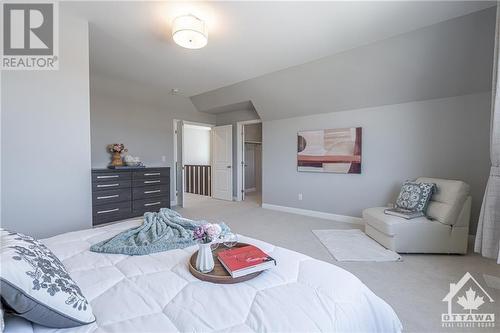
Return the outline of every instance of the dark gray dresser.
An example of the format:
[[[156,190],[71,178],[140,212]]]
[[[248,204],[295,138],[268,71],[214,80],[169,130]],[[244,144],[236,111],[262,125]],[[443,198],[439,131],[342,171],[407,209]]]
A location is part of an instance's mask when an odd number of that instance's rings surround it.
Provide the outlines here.
[[[93,225],[97,225],[114,221],[125,219],[132,217],[142,216],[146,212],[153,212],[157,211],[161,208],[170,208],[170,167],[161,167],[157,168],[123,169],[92,169],[92,193]]]

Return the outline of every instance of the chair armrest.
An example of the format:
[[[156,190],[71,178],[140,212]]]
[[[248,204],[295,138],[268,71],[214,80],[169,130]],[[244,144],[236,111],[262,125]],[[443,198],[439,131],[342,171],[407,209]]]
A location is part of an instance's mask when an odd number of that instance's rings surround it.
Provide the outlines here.
[[[457,220],[453,225],[453,227],[466,227],[468,228],[470,223],[471,207],[472,197],[468,196],[465,201],[459,214]]]

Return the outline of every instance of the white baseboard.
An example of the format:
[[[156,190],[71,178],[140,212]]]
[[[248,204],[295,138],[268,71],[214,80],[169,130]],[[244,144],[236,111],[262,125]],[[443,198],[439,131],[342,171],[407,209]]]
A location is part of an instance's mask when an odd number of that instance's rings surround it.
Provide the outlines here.
[[[255,192],[256,190],[256,188],[254,187],[246,189],[245,190],[246,193],[252,192]]]
[[[291,207],[275,205],[271,204],[263,203],[262,208],[291,213],[301,215],[330,220],[341,222],[359,224],[363,224],[362,218],[343,215],[329,213],[318,211],[309,210]]]
[[[171,206],[172,207],[177,206],[177,200],[172,200],[170,204]]]

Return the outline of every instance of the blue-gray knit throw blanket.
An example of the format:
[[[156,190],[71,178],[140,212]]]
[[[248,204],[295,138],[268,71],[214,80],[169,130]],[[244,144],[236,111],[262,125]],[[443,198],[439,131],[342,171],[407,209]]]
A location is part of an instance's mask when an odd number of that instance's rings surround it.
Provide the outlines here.
[[[191,246],[197,243],[193,239],[193,230],[198,226],[208,222],[202,221],[195,221],[184,218],[177,212],[167,208],[163,208],[157,213],[148,212],[144,214],[144,222],[141,226],[127,230],[107,240],[95,244],[91,246],[90,250],[94,252],[133,255],[143,255],[175,249],[179,249]],[[226,233],[230,230],[226,225],[221,223],[222,233]]]

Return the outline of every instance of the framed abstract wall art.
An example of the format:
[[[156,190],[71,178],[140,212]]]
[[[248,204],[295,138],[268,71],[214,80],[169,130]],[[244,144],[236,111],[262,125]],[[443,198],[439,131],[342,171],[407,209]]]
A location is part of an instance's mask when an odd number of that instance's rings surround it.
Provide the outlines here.
[[[320,130],[302,131],[298,132],[297,141],[297,167],[298,171],[307,172],[337,173],[350,174],[361,174],[362,127],[353,127],[351,128],[329,129]]]

